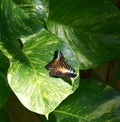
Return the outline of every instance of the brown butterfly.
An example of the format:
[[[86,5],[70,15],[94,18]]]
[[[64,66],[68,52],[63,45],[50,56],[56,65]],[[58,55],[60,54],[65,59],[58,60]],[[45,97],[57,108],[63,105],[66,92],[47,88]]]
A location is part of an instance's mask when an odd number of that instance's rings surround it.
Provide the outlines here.
[[[67,63],[65,60],[65,59],[62,53],[60,53],[62,52],[58,50],[54,52],[54,57],[52,61],[48,63],[45,67],[47,70],[50,70],[49,75],[52,77],[70,77],[68,78],[72,77],[72,78],[76,77],[77,74],[76,73],[74,69],[68,64]]]

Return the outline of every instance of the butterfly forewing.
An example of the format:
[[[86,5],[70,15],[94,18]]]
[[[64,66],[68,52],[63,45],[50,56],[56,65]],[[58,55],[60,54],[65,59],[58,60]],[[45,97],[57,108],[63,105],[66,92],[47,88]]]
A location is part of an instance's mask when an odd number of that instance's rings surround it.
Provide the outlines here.
[[[53,60],[44,67],[48,70],[50,70],[49,75],[53,77],[76,77],[76,73],[74,69],[68,64],[67,63],[64,58],[61,52],[59,51],[55,51]]]
[[[57,68],[57,66],[55,62],[53,61],[52,61],[45,66],[45,67],[47,70],[51,70]]]

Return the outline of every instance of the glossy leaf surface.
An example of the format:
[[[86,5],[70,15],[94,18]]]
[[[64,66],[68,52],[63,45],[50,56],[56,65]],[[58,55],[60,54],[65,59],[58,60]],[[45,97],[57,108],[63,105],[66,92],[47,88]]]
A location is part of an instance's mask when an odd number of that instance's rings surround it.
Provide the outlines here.
[[[67,97],[75,91],[78,86],[79,78],[79,70],[92,68],[100,64],[108,61],[118,57],[120,52],[120,21],[120,13],[112,4],[105,0],[97,1],[93,0],[89,1],[75,0],[77,1],[67,0],[63,1],[57,0],[52,0],[48,1],[44,0],[6,0],[1,0],[0,5],[0,49],[9,60],[10,66],[8,74],[8,78],[9,84],[13,91],[17,96],[23,105],[30,110],[47,116],[51,112]],[[53,78],[49,76],[49,72],[44,67],[47,63],[51,61],[53,57],[54,51],[59,49],[61,50],[65,58],[71,66],[75,69],[77,73],[77,77],[71,80],[58,78]],[[87,120],[93,120],[89,114],[88,117],[78,114]],[[95,91],[100,91],[104,90],[104,87],[99,88],[95,86]],[[95,96],[100,96],[99,92],[95,92]],[[93,96],[90,96],[92,100]],[[103,99],[99,99],[103,102]],[[90,101],[88,101],[91,106]],[[92,87],[92,84],[89,86]],[[101,97],[105,95],[103,94]],[[113,112],[114,115],[114,109]]]
[[[120,29],[120,24],[118,21],[120,18],[120,14],[117,8],[114,7],[110,2],[102,0],[101,1],[97,1],[93,0],[89,1],[85,0],[85,1],[80,0],[76,0],[75,2],[71,0],[66,0],[61,2],[60,0],[51,0],[50,5],[50,9],[49,22],[48,24],[49,30],[56,34],[61,38],[64,40],[68,41],[72,48],[73,48],[79,59],[81,69],[85,69],[92,68],[102,63],[112,59],[119,56],[120,48],[120,35],[119,37]],[[55,4],[59,3],[57,6]]]
[[[25,106],[29,109],[38,113],[47,115],[52,111],[54,110],[56,106],[58,106],[61,101],[66,98],[69,94],[73,93],[74,91],[78,86],[79,79],[78,81],[78,77],[74,79],[72,79],[68,84],[67,79],[62,80],[61,78],[53,78],[49,76],[49,72],[45,69],[45,66],[53,57],[54,52],[51,50],[51,46],[54,48],[63,50],[63,54],[65,51],[66,58],[72,55],[69,49],[65,43],[62,43],[60,39],[56,38],[55,35],[53,35],[45,31],[42,32],[36,36],[29,38],[29,40],[25,43],[23,48],[23,52],[21,50],[17,50],[20,52],[15,52],[17,56],[17,53],[20,54],[16,59],[11,58],[11,63],[8,75],[8,80],[11,87],[23,104]],[[78,65],[74,62],[75,60],[75,56],[74,58],[69,60],[71,61],[73,66],[77,67]],[[49,39],[50,43],[45,40]],[[62,45],[58,45],[59,42]],[[69,52],[67,54],[66,51],[67,51]],[[20,59],[24,59],[22,60],[18,60]],[[24,51],[25,55],[23,54]],[[65,47],[65,48],[62,47],[66,46]]]
[[[79,121],[86,122],[97,122],[101,121],[118,122],[120,119],[120,94],[110,87],[96,81],[88,80],[81,80],[79,89],[73,94],[66,99],[54,112],[57,122],[81,122]]]
[[[2,32],[3,33],[8,36],[13,36],[15,38],[19,38],[21,37],[30,35],[36,32],[41,30],[41,28],[44,28],[46,23],[45,22],[48,15],[48,2],[45,1],[47,0],[42,0],[38,1],[34,0],[20,0],[22,1],[16,0],[1,0],[0,5],[1,3],[0,10],[1,8],[0,13],[1,11],[0,16],[1,20],[0,20],[2,24],[1,28]]]
[[[7,70],[9,66],[9,63],[7,58],[0,52],[0,59],[2,59],[0,62],[0,109],[4,106],[8,99],[10,92],[9,86],[8,85],[6,76],[7,74]]]

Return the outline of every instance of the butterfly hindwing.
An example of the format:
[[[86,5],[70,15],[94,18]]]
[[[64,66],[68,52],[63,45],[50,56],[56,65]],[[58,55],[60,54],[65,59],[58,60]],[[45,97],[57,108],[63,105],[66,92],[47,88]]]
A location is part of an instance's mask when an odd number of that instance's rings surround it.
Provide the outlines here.
[[[76,77],[76,73],[74,69],[68,64],[67,63],[64,58],[61,52],[59,51],[55,51],[53,60],[44,67],[48,70],[50,70],[49,75],[52,77]]]

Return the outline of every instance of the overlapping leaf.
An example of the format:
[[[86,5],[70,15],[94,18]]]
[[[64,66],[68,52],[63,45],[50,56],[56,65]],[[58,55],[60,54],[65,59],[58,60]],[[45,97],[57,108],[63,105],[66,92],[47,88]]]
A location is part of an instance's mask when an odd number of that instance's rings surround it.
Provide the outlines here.
[[[118,10],[110,4],[104,0],[98,1],[93,0],[89,1],[75,0],[77,1],[67,0],[63,1],[57,0],[53,0],[49,1],[50,7],[48,14],[48,1],[42,0],[21,1],[15,0],[1,0],[0,5],[0,43],[0,48],[5,55],[9,58],[10,62],[10,66],[8,74],[8,78],[10,86],[19,99],[23,104],[26,107],[32,111],[48,116],[48,114],[52,111],[69,95],[74,92],[78,85],[78,79],[79,75],[74,80],[71,80],[71,84],[68,83],[67,80],[63,80],[59,78],[53,78],[49,77],[48,72],[44,67],[53,57],[54,50],[61,50],[66,58],[69,64],[74,67],[78,74],[80,69],[87,69],[95,66],[109,60],[113,59],[119,55],[120,47],[120,42],[119,38],[120,26],[119,20],[120,18]],[[92,114],[88,112],[86,108],[85,108],[82,115],[77,113],[76,116],[81,116],[87,120],[95,120],[91,118]],[[23,48],[22,51],[17,39],[24,36],[27,36],[21,39],[23,43]],[[78,104],[74,112],[80,113],[82,108],[76,111]],[[96,92],[95,97],[101,95]],[[86,117],[85,111],[87,111],[89,115]],[[94,103],[96,99],[91,96],[94,100],[92,102]],[[76,118],[74,118],[81,121],[81,118]],[[46,31],[45,28],[47,28],[50,32]],[[88,104],[90,105],[91,101],[88,101]],[[96,85],[95,92],[98,88]],[[85,107],[87,104],[84,105],[80,107]],[[73,110],[72,106],[69,110]],[[94,113],[90,108],[89,110]],[[49,13],[49,19],[47,18]],[[98,111],[96,110],[96,116]],[[105,107],[101,105],[102,103],[99,104],[103,107]],[[63,119],[65,122],[66,118]],[[89,108],[92,106],[87,106]]]
[[[17,96],[23,104],[25,106],[29,109],[35,112],[46,115],[46,116],[52,111],[70,94],[74,92],[74,91],[78,86],[78,84],[79,80],[75,78],[74,80],[71,80],[71,84],[69,84],[66,79],[65,81],[60,78],[53,78],[49,76],[49,72],[45,69],[45,65],[50,61],[52,60],[54,51],[51,49],[58,49],[62,50],[65,55],[65,57],[69,58],[70,57],[74,57],[72,58],[71,58],[69,63],[74,66],[76,70],[78,66],[79,65],[75,62],[76,58],[73,54],[72,54],[68,45],[64,43],[58,38],[56,36],[49,33],[45,31],[44,31],[39,34],[35,35],[34,37],[28,38],[29,40],[25,43],[23,48],[23,52],[20,51],[15,54],[19,54],[18,58],[11,58],[10,61],[11,62],[9,71],[8,76],[8,80],[11,87]],[[22,54],[24,51],[25,55]],[[24,60],[19,60],[19,59],[23,59]]]
[[[7,70],[9,66],[9,64],[8,60],[0,51],[0,59],[2,59],[0,62],[0,108],[2,108],[7,101],[10,93],[9,87],[8,87],[6,75],[7,75]]]
[[[49,30],[56,34],[61,38],[68,41],[71,46],[73,47],[75,52],[78,56],[80,63],[80,68],[82,69],[86,69],[95,67],[97,65],[112,59],[118,56],[119,56],[120,48],[120,35],[119,37],[120,29],[120,22],[119,24],[120,15],[119,11],[110,3],[108,1],[100,0],[102,1],[97,1],[91,0],[93,1],[87,1],[77,0],[74,2],[69,0],[63,1],[62,2],[59,0],[57,1],[54,0],[50,2],[50,11],[49,20],[48,24]],[[55,5],[59,3],[57,6]]]
[[[55,115],[57,121],[62,122],[81,122],[79,121],[86,122],[96,122],[103,121],[118,122],[120,119],[120,94],[110,87],[108,86],[106,86],[101,83],[95,81],[89,80],[81,80],[80,84],[81,84],[79,88],[74,94],[70,96],[54,111],[54,115]]]
[[[2,33],[3,33],[7,36],[13,36],[15,38],[20,38],[20,37],[29,35],[41,30],[41,28],[45,27],[46,21],[48,14],[48,2],[47,2],[44,0],[38,1],[40,0],[30,0],[32,1],[27,0],[23,1],[25,0],[20,1],[16,0],[1,0],[0,3],[0,20],[2,24],[1,25]]]
[[[8,115],[4,110],[0,109],[0,118],[1,122],[11,122],[11,121]]]

